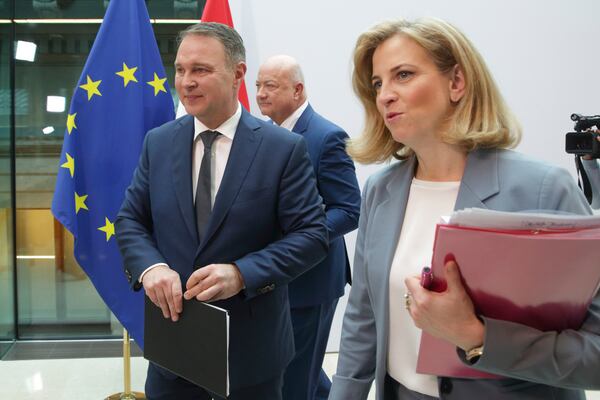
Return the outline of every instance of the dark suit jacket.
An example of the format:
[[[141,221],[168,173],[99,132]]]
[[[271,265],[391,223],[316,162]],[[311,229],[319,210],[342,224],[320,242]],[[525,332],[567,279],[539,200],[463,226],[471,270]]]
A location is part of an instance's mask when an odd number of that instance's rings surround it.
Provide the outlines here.
[[[213,303],[230,311],[230,382],[232,390],[262,382],[281,373],[293,356],[294,351],[287,285],[291,280],[319,262],[326,254],[328,241],[325,220],[304,140],[299,136],[254,118],[244,110],[233,141],[228,161],[203,241],[199,244],[196,230],[192,191],[192,169],[193,117],[186,116],[152,130],[146,135],[140,160],[116,222],[117,239],[123,256],[126,272],[134,288],[139,289],[138,279],[141,273],[152,264],[163,262],[179,273],[184,284],[195,269],[213,263],[235,263],[243,276],[246,288],[233,298]]]
[[[345,284],[351,282],[350,267],[343,235],[357,228],[360,208],[361,197],[353,162],[346,153],[345,146],[348,136],[343,129],[327,120],[314,111],[309,104],[295,125],[293,131],[303,136],[306,142],[309,155],[316,175],[318,189],[324,203],[329,237],[329,251],[326,258],[316,266],[293,281],[289,285],[290,301],[291,307],[304,307],[331,301],[342,296],[344,292]]]

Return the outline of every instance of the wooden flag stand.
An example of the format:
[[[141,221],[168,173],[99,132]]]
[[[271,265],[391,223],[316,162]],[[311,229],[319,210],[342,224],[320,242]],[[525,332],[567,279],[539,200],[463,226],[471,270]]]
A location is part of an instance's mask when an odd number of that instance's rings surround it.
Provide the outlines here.
[[[123,343],[123,350],[124,372],[124,391],[121,393],[114,394],[107,397],[106,400],[146,400],[145,394],[138,392],[131,392],[131,375],[130,336],[128,331],[124,328]]]

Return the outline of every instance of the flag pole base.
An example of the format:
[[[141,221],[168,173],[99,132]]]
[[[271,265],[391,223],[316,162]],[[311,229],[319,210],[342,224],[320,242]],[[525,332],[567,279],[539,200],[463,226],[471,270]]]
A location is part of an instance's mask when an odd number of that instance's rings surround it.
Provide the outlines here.
[[[146,400],[145,394],[144,393],[136,392],[131,392],[129,393],[122,393],[114,394],[109,396],[104,400]]]

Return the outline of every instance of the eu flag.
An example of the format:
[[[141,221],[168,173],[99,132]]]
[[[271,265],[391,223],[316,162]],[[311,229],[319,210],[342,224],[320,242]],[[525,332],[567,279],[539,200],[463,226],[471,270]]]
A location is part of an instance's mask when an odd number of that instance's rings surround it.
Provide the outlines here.
[[[174,119],[174,106],[166,80],[165,73],[144,0],[111,0],[73,96],[69,112],[52,207],[52,213],[75,237],[75,258],[86,273],[107,305],[139,345],[143,347],[143,291],[133,293],[123,271],[122,261],[115,239],[114,222],[137,163],[146,131]]]

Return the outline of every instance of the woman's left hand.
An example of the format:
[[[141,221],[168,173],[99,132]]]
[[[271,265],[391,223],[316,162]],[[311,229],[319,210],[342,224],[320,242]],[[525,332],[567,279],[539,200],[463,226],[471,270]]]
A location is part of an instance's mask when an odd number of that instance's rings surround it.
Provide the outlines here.
[[[440,293],[429,291],[421,286],[419,277],[409,277],[404,280],[410,294],[410,305],[407,309],[416,326],[434,336],[445,339],[466,351],[483,344],[485,328],[483,324],[477,317],[475,313],[473,303],[463,287],[458,266],[455,261],[450,261],[445,264],[445,276],[447,283],[447,290]]]

